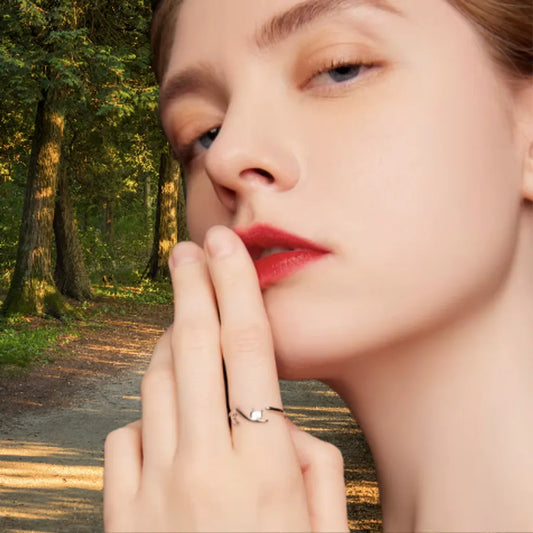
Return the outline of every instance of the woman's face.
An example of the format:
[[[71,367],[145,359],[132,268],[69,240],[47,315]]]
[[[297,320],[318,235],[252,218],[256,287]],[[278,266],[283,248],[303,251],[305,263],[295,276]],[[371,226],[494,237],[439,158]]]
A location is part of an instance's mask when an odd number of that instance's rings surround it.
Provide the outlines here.
[[[447,323],[488,298],[502,280],[512,255],[521,200],[521,163],[508,96],[471,25],[443,0],[310,0],[185,0],[180,12],[168,70],[163,81],[161,114],[164,128],[176,151],[183,156],[187,174],[188,220],[191,238],[201,245],[207,229],[215,223],[243,229],[262,222],[310,240],[330,250],[330,254],[265,289],[262,293],[272,328],[281,378],[327,377],[349,358],[422,335]]]

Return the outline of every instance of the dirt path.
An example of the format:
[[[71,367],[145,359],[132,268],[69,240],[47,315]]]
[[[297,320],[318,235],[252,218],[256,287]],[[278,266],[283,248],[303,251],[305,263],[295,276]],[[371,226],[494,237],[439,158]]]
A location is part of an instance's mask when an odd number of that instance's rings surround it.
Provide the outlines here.
[[[89,332],[84,340],[75,341],[66,348],[75,355],[50,366],[38,368],[25,378],[0,382],[0,532],[102,532],[102,493],[103,445],[105,437],[110,431],[140,417],[140,381],[149,359],[154,342],[170,320],[170,310],[163,305],[130,308],[125,316],[113,316],[104,330]],[[364,439],[341,400],[325,386],[317,382],[281,382],[285,409],[295,423],[319,437],[334,442],[344,453],[351,530],[380,530],[380,520],[377,489],[372,462]]]

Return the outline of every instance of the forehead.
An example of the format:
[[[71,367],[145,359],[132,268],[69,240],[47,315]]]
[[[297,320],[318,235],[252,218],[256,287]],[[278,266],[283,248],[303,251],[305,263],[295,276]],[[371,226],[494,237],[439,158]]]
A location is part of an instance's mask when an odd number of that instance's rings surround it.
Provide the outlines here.
[[[397,8],[398,1],[392,3],[386,0],[185,0],[181,7],[176,25],[173,43],[168,55],[167,69],[162,83],[161,100],[162,106],[180,95],[193,92],[203,87],[217,85],[216,81],[224,78],[223,72],[229,64],[242,71],[243,62],[255,57],[258,52],[271,50],[306,28],[320,23],[336,21],[345,23],[349,12],[366,13],[365,18],[377,12],[403,17],[404,13]],[[365,32],[364,26],[358,29]],[[363,8],[372,8],[372,12]]]
[[[217,46],[224,47],[236,42],[247,47],[260,26],[277,14],[306,3],[301,0],[185,0],[181,7],[176,27],[176,34],[173,48],[180,48],[178,57],[201,54],[209,50],[216,38]],[[322,0],[323,5],[333,0]]]
[[[401,13],[396,6],[397,2],[390,2],[386,0],[193,0],[184,0],[177,23],[175,45],[180,47],[180,53],[186,53],[193,42],[195,51],[199,51],[202,47],[201,40],[207,43],[215,37],[222,43],[234,42],[238,39],[244,40],[243,44],[266,48],[286,37],[290,34],[313,21],[341,15],[349,9],[364,7],[370,7],[396,14]]]

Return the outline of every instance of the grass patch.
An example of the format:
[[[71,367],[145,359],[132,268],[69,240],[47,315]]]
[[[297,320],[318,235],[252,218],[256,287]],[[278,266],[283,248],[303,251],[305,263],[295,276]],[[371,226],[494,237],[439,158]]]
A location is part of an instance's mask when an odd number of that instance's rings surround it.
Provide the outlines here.
[[[145,280],[138,285],[132,286],[124,286],[115,284],[93,285],[93,289],[96,296],[106,296],[118,301],[147,304],[171,304],[173,300],[172,288],[169,282],[154,282]]]
[[[14,366],[23,368],[34,362],[48,363],[52,354],[49,350],[57,345],[59,338],[64,336],[67,332],[65,326],[37,326],[31,323],[25,323],[20,320],[19,323],[11,324],[6,322],[0,323],[0,367],[5,366]]]
[[[104,326],[108,315],[124,315],[135,310],[136,305],[170,305],[174,299],[170,282],[154,282],[146,280],[137,285],[127,286],[117,284],[93,285],[95,301],[78,303],[69,300],[70,312],[60,320],[48,318],[17,315],[0,319],[0,373],[6,374],[24,371],[34,364],[47,364],[53,362],[58,352],[58,347],[82,335],[83,330],[89,328],[93,330]]]

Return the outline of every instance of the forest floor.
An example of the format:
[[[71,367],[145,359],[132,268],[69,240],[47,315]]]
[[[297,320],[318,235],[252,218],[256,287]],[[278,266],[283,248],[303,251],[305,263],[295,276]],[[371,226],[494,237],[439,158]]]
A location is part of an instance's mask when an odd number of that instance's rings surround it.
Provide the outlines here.
[[[133,303],[120,306],[110,297],[95,304],[105,309],[105,320],[96,328],[87,328],[80,337],[55,350],[52,362],[34,367],[31,371],[19,376],[0,375],[0,532],[102,532],[102,498],[103,446],[106,435],[112,430],[140,418],[140,382],[157,338],[171,322],[171,305]],[[364,438],[344,404],[336,394],[319,382],[282,382],[281,387],[285,410],[294,423],[313,434],[338,446],[344,454],[350,526],[352,531],[380,531],[381,523],[378,490],[372,460]]]

